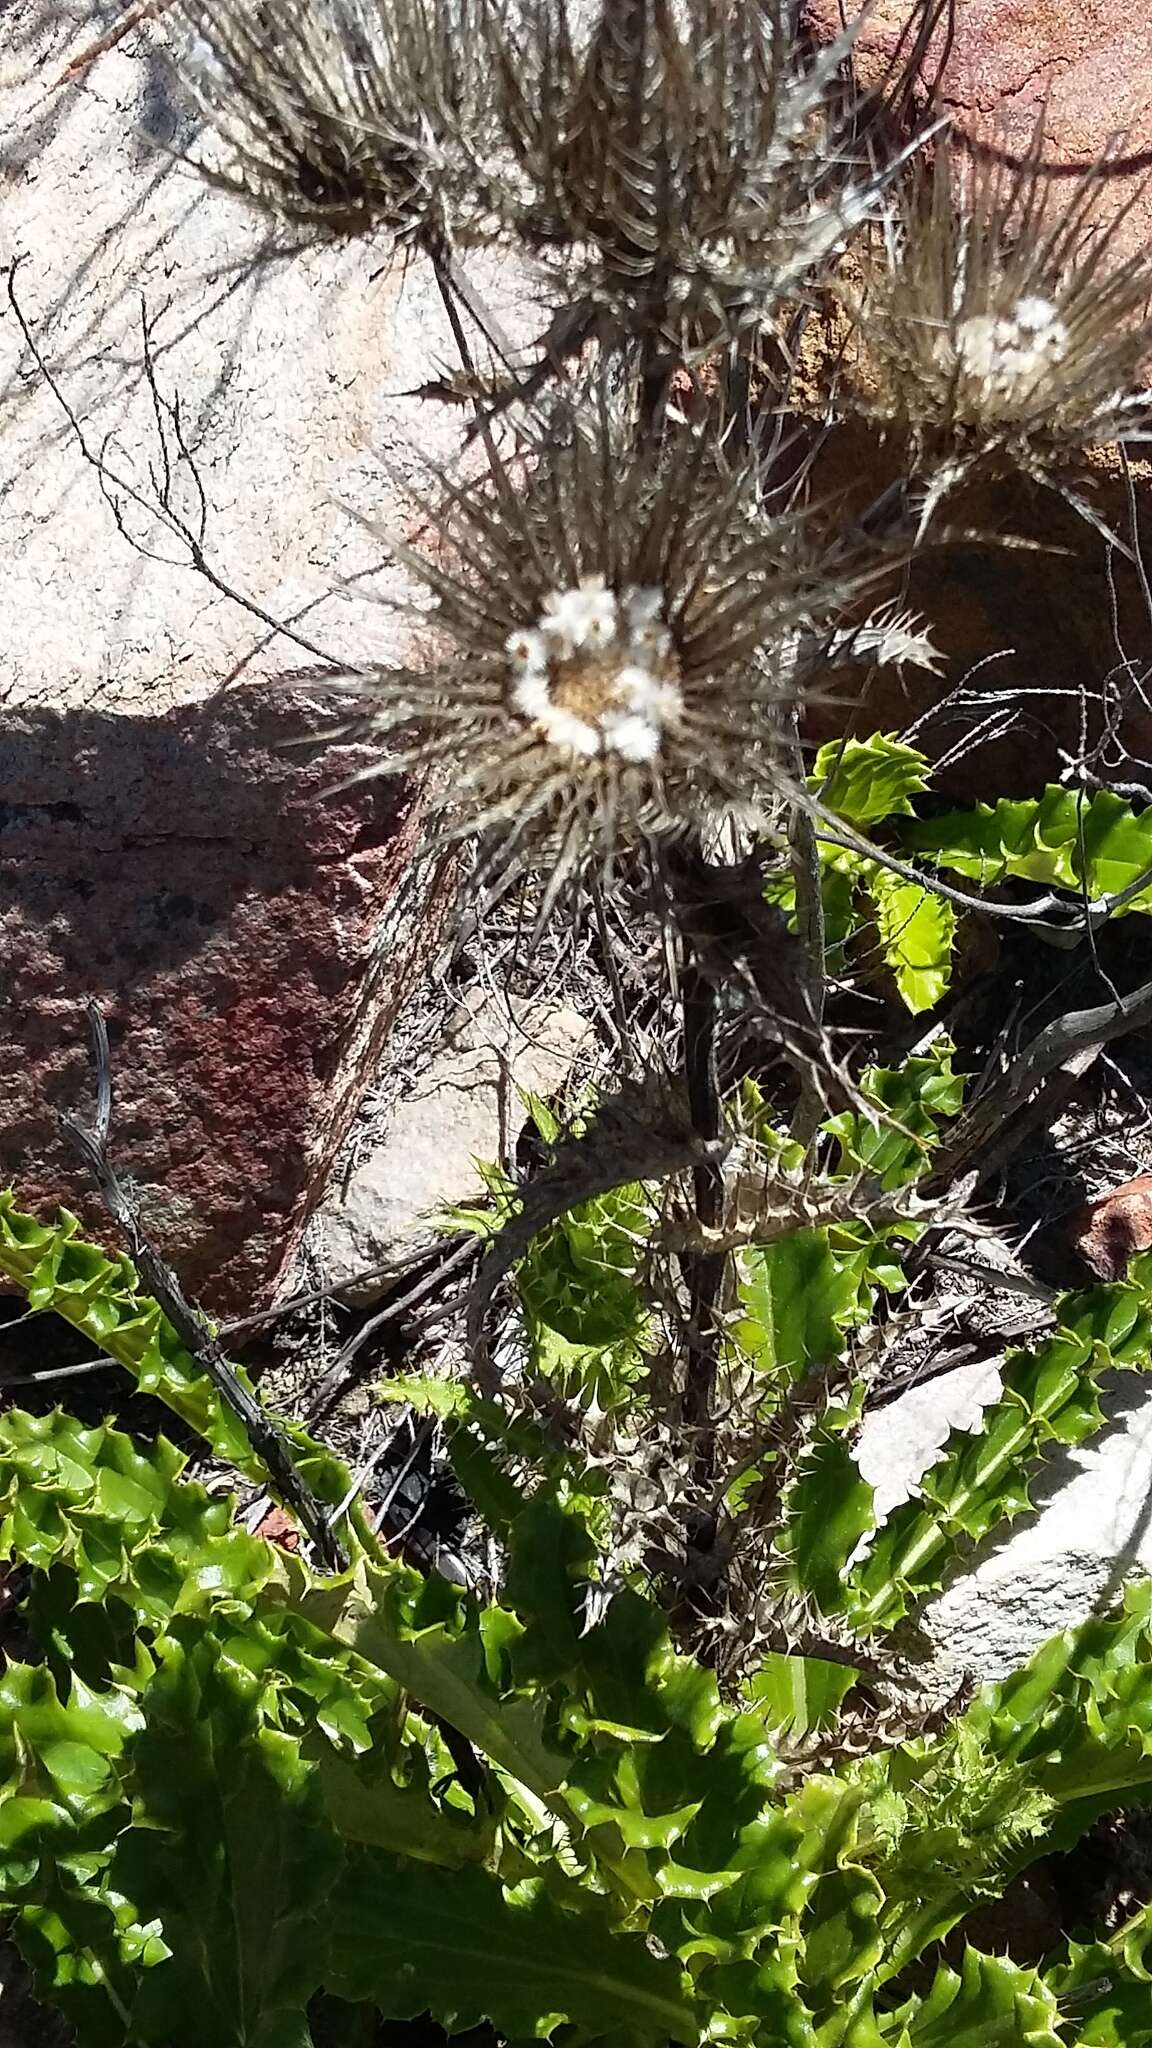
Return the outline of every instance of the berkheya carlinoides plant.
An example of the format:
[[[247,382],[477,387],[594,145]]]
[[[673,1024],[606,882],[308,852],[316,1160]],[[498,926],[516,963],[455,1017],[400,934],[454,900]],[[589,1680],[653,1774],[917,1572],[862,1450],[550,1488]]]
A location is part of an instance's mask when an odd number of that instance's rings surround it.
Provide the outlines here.
[[[1146,269],[1100,227],[1102,165],[1052,192],[1040,134],[1009,163],[994,140],[953,136],[918,89],[940,9],[916,9],[886,76],[866,94],[852,84],[857,22],[817,49],[778,0],[175,0],[158,14],[202,123],[189,160],[298,238],[372,236],[402,264],[432,266],[460,347],[461,462],[407,467],[411,539],[380,544],[410,581],[410,657],[313,677],[371,751],[370,773],[425,776],[439,837],[457,848],[472,931],[514,895],[527,930],[593,944],[614,1000],[617,1066],[564,1119],[533,1101],[537,1164],[521,1179],[491,1168],[487,1203],[454,1219],[480,1240],[455,1369],[400,1371],[379,1391],[434,1431],[483,1539],[453,1578],[392,1555],[338,1459],[294,1424],[281,1430],[347,1568],[251,1536],[170,1444],[14,1410],[0,1419],[0,1506],[34,1648],[0,1680],[0,1897],[41,1986],[94,2048],[281,2048],[373,2038],[379,2017],[634,2048],[726,2041],[808,2048],[1139,2048],[1152,2042],[1151,1912],[1025,1965],[964,1940],[967,1915],[1111,1807],[1152,1794],[1152,1592],[1055,1640],[1000,1685],[948,1702],[914,1671],[907,1623],[971,1548],[1021,1511],[1044,1448],[1092,1435],[1101,1372],[1148,1363],[1152,1268],[1055,1302],[1041,1335],[1004,1358],[1002,1394],[882,1524],[852,1451],[872,1386],[908,1322],[909,1262],[931,1233],[979,1234],[964,1175],[974,1128],[949,1040],[929,1025],[887,1066],[829,1029],[829,990],[883,986],[914,1017],[940,1002],[966,921],[1006,879],[1041,892],[1007,910],[1057,927],[1152,909],[1152,812],[1100,788],[940,814],[926,755],[894,735],[848,738],[844,699],[862,666],[941,665],[899,582],[920,551],[950,544],[943,510],[976,477],[1024,473],[1070,496],[1087,445],[1141,431]],[[283,1493],[258,1444],[126,1260],[0,1196],[0,1276],[100,1346],[238,1475]],[[811,481],[848,405],[877,421],[900,477],[869,505],[823,495]],[[535,342],[510,361],[468,273],[478,247],[521,265],[541,308]],[[644,1029],[628,1027],[627,930],[653,937]],[[848,326],[835,376],[803,339],[830,306]],[[811,745],[813,709],[843,733]]]

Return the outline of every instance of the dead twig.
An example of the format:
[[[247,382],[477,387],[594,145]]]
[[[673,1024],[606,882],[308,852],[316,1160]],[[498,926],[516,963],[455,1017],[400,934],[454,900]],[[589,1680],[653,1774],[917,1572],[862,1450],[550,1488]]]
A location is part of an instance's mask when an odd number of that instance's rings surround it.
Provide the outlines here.
[[[56,81],[57,88],[81,77],[102,56],[114,48],[136,27],[166,11],[173,4],[173,0],[136,0],[102,35],[85,46],[65,67]]]
[[[159,390],[152,344],[153,323],[141,301],[142,358],[144,374],[152,400],[157,437],[157,465],[150,478],[150,493],[108,459],[111,435],[97,447],[92,444],[82,422],[44,356],[21,305],[16,286],[20,257],[9,265],[6,274],[7,297],[33,363],[65,419],[81,458],[95,473],[102,494],[123,539],[145,560],[193,570],[214,590],[268,628],[273,636],[281,635],[320,661],[326,674],[347,674],[347,664],[273,614],[222,577],[210,560],[208,550],[208,504],[200,474],[185,435],[179,401],[166,399]],[[180,552],[175,556],[148,544],[130,531],[125,513],[129,505],[149,523],[157,523]],[[177,501],[179,478],[185,478],[192,508],[182,512]]]
[[[90,1174],[106,1209],[123,1235],[146,1288],[159,1305],[184,1347],[246,1430],[256,1453],[266,1466],[273,1486],[309,1535],[322,1562],[332,1571],[345,1571],[349,1560],[330,1528],[327,1515],[297,1469],[288,1440],[229,1362],[207,1317],[187,1299],[176,1276],[150,1242],[133,1201],[117,1175],[108,1152],[112,1097],[110,1055],[106,1025],[97,1003],[89,1001],[87,1011],[97,1083],[97,1112],[93,1129],[87,1129],[71,1116],[61,1117],[61,1128]]]
[[[353,1507],[373,1473],[393,1447],[400,1430],[385,1435],[357,1470],[343,1499],[330,1515],[328,1524],[334,1528]],[[392,1505],[404,1481],[410,1473],[435,1425],[427,1418],[413,1433],[413,1440],[408,1453],[395,1474],[376,1519],[378,1528]]]
[[[321,1412],[338,1391],[358,1353],[375,1333],[427,1298],[445,1280],[480,1255],[480,1241],[471,1236],[452,1238],[431,1271],[404,1293],[387,1304],[360,1327],[345,1344],[314,1392],[309,1412],[313,1417]]]
[[[230,1319],[218,1324],[219,1334],[229,1336],[251,1331],[287,1317],[306,1307],[340,1298],[343,1293],[369,1284],[397,1279],[414,1267],[425,1264],[429,1248],[422,1246],[399,1258],[362,1269],[338,1286],[326,1285],[301,1291],[285,1297],[268,1309],[243,1317]]]
[[[106,1354],[96,1358],[72,1364],[12,1375],[0,1374],[0,1394],[14,1386],[30,1386],[57,1381],[64,1378],[89,1375],[100,1370],[107,1370],[112,1362]]]
[[[715,987],[690,958],[682,976],[682,1007],[685,1087],[693,1129],[709,1152],[694,1163],[692,1171],[694,1215],[702,1233],[717,1231],[724,1220],[724,1179],[722,1162],[716,1151],[722,1128],[722,1111],[716,1071],[717,1000]],[[689,1324],[684,1416],[688,1426],[704,1430],[710,1421],[717,1346],[716,1320],[727,1254],[706,1244],[687,1250],[683,1260],[689,1295]]]
[[[819,845],[814,822],[806,808],[791,806],[788,828],[790,867],[795,890],[797,932],[804,952],[807,978],[807,1001],[813,1025],[819,1030],[823,1025],[827,990],[827,945]],[[800,1096],[791,1123],[791,1136],[806,1147],[812,1141],[826,1112],[825,1102],[810,1070],[801,1072]],[[803,759],[800,746],[798,710],[794,709],[791,716],[790,754],[793,772],[799,777],[803,775]]]
[[[1152,984],[1150,980],[1120,999],[1086,1009],[1067,1012],[1037,1033],[1009,1064],[997,1081],[975,1100],[956,1125],[923,1186],[928,1196],[947,1187],[958,1175],[974,1172],[981,1181],[1014,1149],[1027,1127],[1017,1121],[1007,1133],[1005,1127],[1024,1107],[1037,1089],[1072,1085],[1107,1042],[1152,1024]]]
[[[968,1278],[996,1292],[1002,1292],[1034,1300],[1050,1306],[1057,1300],[1060,1291],[1025,1273],[1005,1271],[982,1262],[929,1249],[921,1252],[921,1262],[926,1266]]]

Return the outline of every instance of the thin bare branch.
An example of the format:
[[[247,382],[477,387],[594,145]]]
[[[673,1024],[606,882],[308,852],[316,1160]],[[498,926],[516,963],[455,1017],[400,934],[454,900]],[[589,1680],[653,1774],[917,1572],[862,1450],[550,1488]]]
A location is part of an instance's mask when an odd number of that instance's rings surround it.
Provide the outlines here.
[[[106,1208],[124,1237],[146,1289],[158,1303],[185,1348],[248,1433],[254,1449],[267,1468],[271,1482],[308,1533],[322,1562],[333,1572],[347,1568],[347,1555],[333,1536],[326,1513],[298,1471],[287,1437],[269,1416],[226,1357],[210,1322],[186,1296],[174,1271],[161,1257],[146,1234],[136,1205],[122,1183],[109,1157],[107,1124],[111,1110],[111,1074],[106,1025],[96,1003],[88,1003],[88,1016],[96,1073],[99,1110],[95,1129],[87,1129],[71,1116],[61,1118],[61,1128],[89,1172]]]

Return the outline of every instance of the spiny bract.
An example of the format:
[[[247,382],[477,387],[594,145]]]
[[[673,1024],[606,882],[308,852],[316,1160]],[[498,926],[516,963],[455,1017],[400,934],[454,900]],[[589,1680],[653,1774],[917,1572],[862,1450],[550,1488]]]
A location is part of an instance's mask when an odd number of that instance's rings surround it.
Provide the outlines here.
[[[235,190],[275,217],[317,230],[354,235],[380,226],[396,234],[440,238],[484,204],[484,137],[491,132],[491,90],[480,60],[477,0],[282,0],[180,0],[171,17],[177,66],[215,141],[214,152],[197,160],[195,167],[214,182]]]
[[[852,28],[814,57],[803,53],[790,0],[627,0],[590,20],[571,0],[515,0],[508,7],[490,4],[486,20],[503,130],[524,185],[514,224],[528,243],[575,253],[578,288],[630,320],[673,331],[703,323],[706,331],[770,317],[871,213],[894,168],[865,146],[837,91],[837,78],[855,36]]]

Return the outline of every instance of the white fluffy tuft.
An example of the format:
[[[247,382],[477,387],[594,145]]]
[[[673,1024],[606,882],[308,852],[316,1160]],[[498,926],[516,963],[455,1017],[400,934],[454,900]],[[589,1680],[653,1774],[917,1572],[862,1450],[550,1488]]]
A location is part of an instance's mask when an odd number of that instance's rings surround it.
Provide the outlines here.
[[[577,587],[549,591],[536,627],[518,629],[505,643],[512,674],[508,701],[511,709],[535,724],[549,744],[590,758],[606,752],[634,764],[653,762],[661,753],[666,727],[677,721],[683,710],[682,693],[672,677],[671,635],[660,619],[661,592],[654,588],[630,586],[618,598],[601,578],[587,577]],[[564,691],[575,691],[575,703],[563,701]]]

